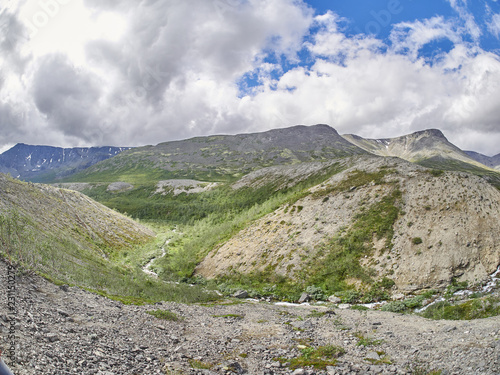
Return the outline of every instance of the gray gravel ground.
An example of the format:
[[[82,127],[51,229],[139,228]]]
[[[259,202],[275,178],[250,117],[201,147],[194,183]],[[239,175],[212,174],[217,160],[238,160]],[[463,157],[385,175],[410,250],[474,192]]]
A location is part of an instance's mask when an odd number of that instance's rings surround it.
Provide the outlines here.
[[[432,370],[441,370],[441,374],[500,374],[500,317],[471,321],[432,321],[417,316],[375,311],[342,310],[330,305],[317,306],[301,305],[279,305],[254,301],[227,301],[212,305],[187,305],[167,302],[151,306],[125,305],[93,294],[75,287],[59,287],[35,276],[17,276],[15,282],[15,300],[16,314],[8,310],[7,267],[0,261],[1,288],[4,292],[0,294],[0,325],[4,360],[17,375],[40,374],[149,374],[404,374],[427,374]],[[300,346],[336,345],[345,349],[345,354],[338,359],[337,365],[321,370],[306,367],[293,369],[286,366],[286,362],[301,355]],[[169,310],[181,317],[179,321],[160,320],[145,312],[157,309]],[[15,359],[11,359],[8,341],[11,317],[16,318],[15,331]],[[358,345],[359,337],[367,339],[372,345]],[[280,357],[286,359],[284,364],[275,359]]]

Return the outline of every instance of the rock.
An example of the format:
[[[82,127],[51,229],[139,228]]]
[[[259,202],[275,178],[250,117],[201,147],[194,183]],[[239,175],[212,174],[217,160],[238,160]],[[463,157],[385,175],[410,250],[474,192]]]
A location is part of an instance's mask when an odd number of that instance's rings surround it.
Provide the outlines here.
[[[49,334],[45,334],[47,335],[45,336],[48,341],[51,342],[59,341],[60,339],[58,335],[54,333],[47,333]]]
[[[232,297],[241,299],[248,298],[249,295],[247,291],[245,290],[239,290],[232,295],[234,296]]]
[[[461,322],[433,321],[409,314],[403,315],[380,311],[334,310],[337,315],[327,316],[329,310],[324,306],[314,306],[315,310],[326,314],[321,318],[309,317],[313,309],[308,305],[255,303],[251,302],[206,305],[177,303],[165,301],[160,305],[137,306],[120,304],[72,286],[67,293],[37,276],[31,276],[36,287],[24,281],[20,275],[16,291],[19,311],[16,328],[16,339],[19,345],[18,364],[11,365],[7,349],[2,356],[14,373],[19,375],[66,374],[104,375],[181,373],[202,375],[273,374],[333,375],[364,374],[410,375],[414,364],[420,364],[419,359],[425,360],[426,369],[440,369],[443,374],[468,374],[497,375],[500,362],[497,355],[500,348],[498,317]],[[307,348],[331,345],[343,347],[346,352],[338,360],[338,365],[319,370],[302,368],[290,370],[292,359],[308,353]],[[0,292],[0,323],[2,335],[7,334],[11,316],[5,307],[7,303],[6,295]],[[174,312],[184,319],[179,321],[157,320],[144,313],[157,308]],[[375,327],[381,332],[374,338],[383,340],[379,347],[358,345],[357,333],[369,338]],[[244,320],[211,318],[224,315],[246,316]],[[194,364],[213,364],[210,369],[193,369]],[[67,318],[62,319],[59,310],[70,313],[75,322]],[[0,260],[0,276],[4,277],[7,270]],[[377,364],[389,357],[392,364]],[[388,355],[378,354],[378,350],[384,351]]]
[[[349,304],[339,304],[338,307],[340,309],[348,309],[352,306]]]
[[[396,300],[403,300],[405,297],[406,296],[402,293],[396,293],[391,296],[391,299],[395,301]]]
[[[304,292],[303,292],[300,297],[298,301],[298,303],[304,303],[309,301],[310,299],[310,298],[309,294],[308,294]]]
[[[380,360],[380,357],[378,353],[374,351],[370,351],[366,354],[365,358],[371,360],[377,361]]]
[[[299,369],[294,370],[292,374],[295,375],[303,375],[305,374],[305,370],[301,368],[297,368]]]
[[[341,299],[338,297],[334,295],[330,295],[332,296],[328,297],[328,301],[332,303],[337,304],[341,303]]]
[[[57,310],[57,311],[60,315],[64,317],[68,317],[69,315],[68,313],[62,310],[58,309]]]
[[[110,184],[109,184],[107,188],[107,191],[117,191],[130,190],[134,188],[134,186],[128,183],[124,182],[114,182]]]
[[[228,370],[236,373],[237,374],[241,374],[245,373],[244,369],[242,367],[238,362],[234,361],[232,362],[226,363],[223,368],[224,370]]]

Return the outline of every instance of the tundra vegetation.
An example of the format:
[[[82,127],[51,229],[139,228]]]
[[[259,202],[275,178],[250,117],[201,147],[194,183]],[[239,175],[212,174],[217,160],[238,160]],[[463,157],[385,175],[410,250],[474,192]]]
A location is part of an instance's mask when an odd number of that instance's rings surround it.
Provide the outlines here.
[[[345,303],[368,303],[390,299],[394,283],[389,277],[377,278],[374,270],[360,262],[362,258],[373,254],[373,241],[383,241],[386,249],[391,250],[394,222],[404,213],[401,209],[402,192],[397,179],[397,171],[386,166],[371,172],[356,170],[334,184],[327,184],[311,193],[310,188],[321,184],[347,168],[347,163],[331,163],[298,182],[283,177],[268,180],[264,178],[256,187],[246,186],[236,189],[231,185],[237,178],[233,176],[205,176],[208,182],[220,182],[214,189],[195,194],[183,193],[176,195],[171,191],[161,194],[157,193],[157,184],[149,175],[134,174],[133,189],[122,191],[108,191],[99,174],[87,179],[90,187],[83,192],[88,196],[154,230],[156,238],[122,246],[111,243],[105,246],[81,227],[65,228],[55,231],[42,226],[21,210],[4,212],[0,215],[1,249],[3,256],[8,257],[27,270],[33,270],[57,283],[82,286],[97,293],[129,303],[140,303],[170,300],[185,302],[203,302],[216,300],[215,288],[228,296],[240,289],[246,289],[250,296],[296,301],[305,290],[315,300],[324,300],[333,293]],[[299,214],[303,209],[302,205],[295,205],[298,200],[308,197],[326,202],[331,194],[337,194],[368,185],[382,185],[386,187],[384,195],[364,206],[355,216],[351,225],[340,232],[326,237],[318,247],[316,256],[305,260],[305,265],[294,278],[277,274],[272,267],[246,274],[230,273],[212,280],[206,280],[194,274],[195,267],[213,249],[256,220],[282,207],[291,207]],[[439,303],[426,310],[425,315],[432,318],[473,318],[498,314],[498,303],[478,295],[476,299],[460,307],[450,302]],[[391,302],[383,309],[396,312],[407,312],[422,306],[423,295],[417,295],[413,299]],[[79,231],[93,250],[89,251],[69,240],[74,231]],[[141,270],[151,259],[150,268],[158,277],[149,276]],[[412,238],[413,245],[422,244],[422,238]],[[436,177],[441,176],[443,172],[439,170],[429,172]],[[472,311],[482,310],[481,315]],[[352,283],[353,278],[361,283]]]

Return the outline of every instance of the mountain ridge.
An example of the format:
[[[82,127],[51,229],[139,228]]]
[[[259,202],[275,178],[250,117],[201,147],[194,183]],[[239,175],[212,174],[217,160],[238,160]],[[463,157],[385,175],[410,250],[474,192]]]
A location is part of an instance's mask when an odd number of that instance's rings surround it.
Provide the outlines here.
[[[468,156],[477,161],[491,168],[498,169],[500,169],[500,154],[497,154],[491,157],[474,151],[464,151]]]
[[[124,182],[130,182],[126,178],[131,170],[138,170],[150,178],[162,179],[169,178],[188,178],[215,181],[229,178],[236,179],[252,171],[263,167],[312,161],[324,161],[347,156],[365,154],[365,151],[342,138],[335,129],[327,125],[321,124],[311,126],[299,125],[287,128],[275,129],[263,132],[232,135],[217,135],[191,138],[186,140],[164,142],[154,146],[137,147],[120,154],[113,158],[96,164],[82,172],[71,177],[68,181],[83,181],[125,177]]]
[[[459,160],[477,166],[482,167],[481,163],[473,159],[458,147],[451,143],[439,129],[425,129],[427,130],[418,131],[405,135],[397,137],[376,139],[365,138],[352,134],[347,134],[341,135],[347,140],[361,148],[367,151],[380,156],[396,156],[412,162],[418,162],[438,156],[446,158]]]
[[[125,150],[130,149],[129,147],[115,147],[111,146],[66,148],[40,145],[30,145],[23,143],[19,143],[0,155],[0,172],[9,174],[13,177],[34,182],[43,182],[49,180],[55,180],[84,169],[98,162],[112,157]]]
[[[238,178],[262,167],[311,161],[322,161],[367,153],[383,156],[396,156],[406,160],[430,167],[454,170],[467,170],[480,175],[488,175],[489,171],[500,169],[500,154],[490,157],[470,151],[464,151],[449,142],[441,130],[432,128],[393,138],[371,139],[352,134],[341,135],[329,125],[318,124],[313,126],[299,125],[260,132],[231,135],[224,134],[193,137],[189,139],[163,142],[157,144],[132,148],[124,147],[60,148],[49,146],[34,146],[19,144],[0,155],[0,172],[9,173],[15,177],[35,182],[54,182],[62,180],[72,182],[103,180],[109,182],[125,180],[132,183],[137,181],[137,175],[143,175],[143,179],[157,179],[186,178],[213,181]],[[68,165],[57,164],[65,153],[74,157]],[[496,175],[490,176],[490,180],[500,183]],[[15,162],[10,161],[16,153],[20,154]],[[30,152],[19,152],[26,147]],[[56,161],[52,166],[47,160]],[[44,148],[42,153],[33,152]]]

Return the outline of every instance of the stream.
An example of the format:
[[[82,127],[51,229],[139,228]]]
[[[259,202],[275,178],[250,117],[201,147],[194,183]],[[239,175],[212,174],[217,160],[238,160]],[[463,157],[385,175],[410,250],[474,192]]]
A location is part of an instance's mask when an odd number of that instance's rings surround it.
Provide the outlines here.
[[[151,270],[151,268],[153,264],[156,260],[165,256],[167,252],[166,248],[168,245],[172,240],[172,238],[168,238],[165,242],[161,248],[162,252],[163,253],[159,256],[151,258],[148,263],[144,266],[142,268],[143,272],[147,274],[156,278],[158,278],[158,274],[155,272]],[[171,232],[176,233],[177,228],[176,228]]]

